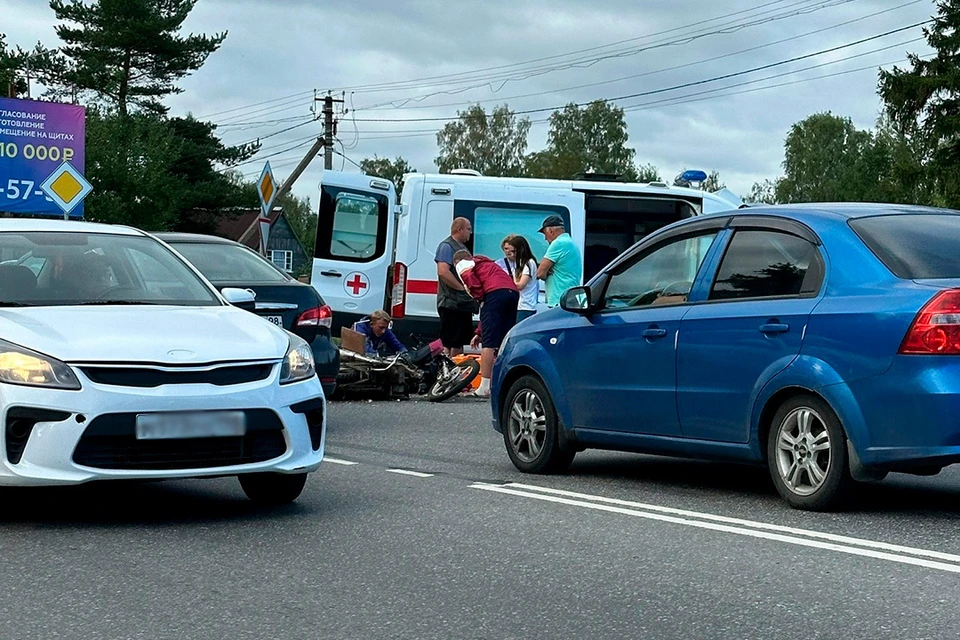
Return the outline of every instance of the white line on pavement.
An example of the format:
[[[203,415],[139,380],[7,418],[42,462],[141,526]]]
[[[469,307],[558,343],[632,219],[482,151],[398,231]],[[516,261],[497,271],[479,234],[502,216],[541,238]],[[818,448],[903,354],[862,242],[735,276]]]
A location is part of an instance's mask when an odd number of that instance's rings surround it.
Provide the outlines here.
[[[426,478],[433,477],[434,474],[420,472],[402,469],[387,469],[388,472],[399,474],[412,476],[420,478]]]
[[[325,456],[323,459],[324,462],[328,462],[334,464],[349,466],[357,465],[360,463],[350,461],[342,460]]]
[[[946,553],[833,534],[766,523],[650,504],[622,500],[593,495],[517,483],[507,483],[505,486],[522,490],[533,491],[573,498],[621,506],[734,525],[820,539],[843,544],[859,546],[896,553],[932,558],[960,564],[960,555]]]
[[[474,483],[471,488],[572,506],[665,522],[715,531],[849,554],[960,574],[960,564],[950,564],[907,555],[903,552],[898,553],[862,548],[867,542],[877,548],[898,547],[882,543],[862,540],[859,547],[773,532],[769,529],[778,526],[748,521],[738,521],[754,528],[719,523],[720,519],[737,522],[736,519],[668,508],[603,498],[598,496],[532,487],[528,485],[493,485],[482,483]],[[919,556],[954,558],[960,563],[960,557],[931,551],[901,547]],[[792,530],[807,536],[827,537],[832,535],[803,530]],[[586,496],[590,501],[565,497],[553,493]],[[606,502],[633,504],[633,508],[611,505]],[[689,517],[680,517],[662,512],[667,511],[680,513]],[[527,487],[522,490],[515,487]],[[762,529],[756,525],[764,525]]]

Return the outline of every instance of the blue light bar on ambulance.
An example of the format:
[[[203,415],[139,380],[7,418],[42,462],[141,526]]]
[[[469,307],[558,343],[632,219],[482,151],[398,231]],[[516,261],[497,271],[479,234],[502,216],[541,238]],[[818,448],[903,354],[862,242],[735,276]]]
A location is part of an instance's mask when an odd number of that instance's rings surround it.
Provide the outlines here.
[[[699,188],[708,178],[706,172],[699,170],[686,170],[675,179],[674,186]]]

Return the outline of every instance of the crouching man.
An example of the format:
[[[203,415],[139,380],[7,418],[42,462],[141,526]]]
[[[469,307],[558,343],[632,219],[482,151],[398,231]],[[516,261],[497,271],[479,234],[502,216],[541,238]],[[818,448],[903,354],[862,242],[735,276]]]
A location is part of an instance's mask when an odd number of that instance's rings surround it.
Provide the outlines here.
[[[376,310],[368,317],[354,324],[353,330],[362,334],[366,337],[365,346],[366,355],[387,357],[407,352],[407,348],[403,345],[389,327],[392,320],[389,314],[381,310]]]
[[[472,395],[489,398],[492,373],[497,352],[507,333],[516,323],[519,292],[512,277],[490,259],[481,255],[473,256],[467,251],[460,250],[454,256],[454,268],[470,295],[480,302],[480,323],[477,329],[478,336],[471,343],[472,347],[481,344],[481,383]]]

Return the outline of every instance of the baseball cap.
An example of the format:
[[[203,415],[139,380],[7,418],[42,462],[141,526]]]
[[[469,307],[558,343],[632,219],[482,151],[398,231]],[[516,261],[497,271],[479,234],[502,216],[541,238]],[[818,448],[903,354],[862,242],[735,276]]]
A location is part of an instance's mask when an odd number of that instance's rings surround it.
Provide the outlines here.
[[[542,225],[538,232],[543,232],[545,228],[556,227],[565,227],[565,224],[561,216],[553,214],[549,216],[543,220]]]

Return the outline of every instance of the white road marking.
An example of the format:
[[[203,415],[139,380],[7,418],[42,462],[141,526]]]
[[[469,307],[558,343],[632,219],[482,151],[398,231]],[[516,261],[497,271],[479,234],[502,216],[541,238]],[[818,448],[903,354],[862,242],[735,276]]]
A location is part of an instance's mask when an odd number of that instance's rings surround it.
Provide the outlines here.
[[[338,459],[325,456],[323,459],[324,462],[328,462],[334,464],[349,466],[357,465],[360,463],[355,462]]]
[[[896,553],[928,557],[960,564],[960,555],[898,545],[828,533],[760,522],[662,506],[616,499],[518,483],[509,483],[504,486],[573,498],[646,510],[752,528],[808,537],[844,544],[859,546]]]
[[[387,469],[388,472],[399,474],[412,476],[420,478],[426,478],[433,477],[434,474],[420,472],[402,469]]]
[[[715,531],[849,554],[960,574],[960,556],[938,552],[788,527],[645,504],[514,483],[503,485],[492,485],[484,483],[474,483],[471,488],[572,506],[665,522]],[[949,562],[940,562],[915,556],[943,559]],[[788,532],[792,535],[778,532]]]

